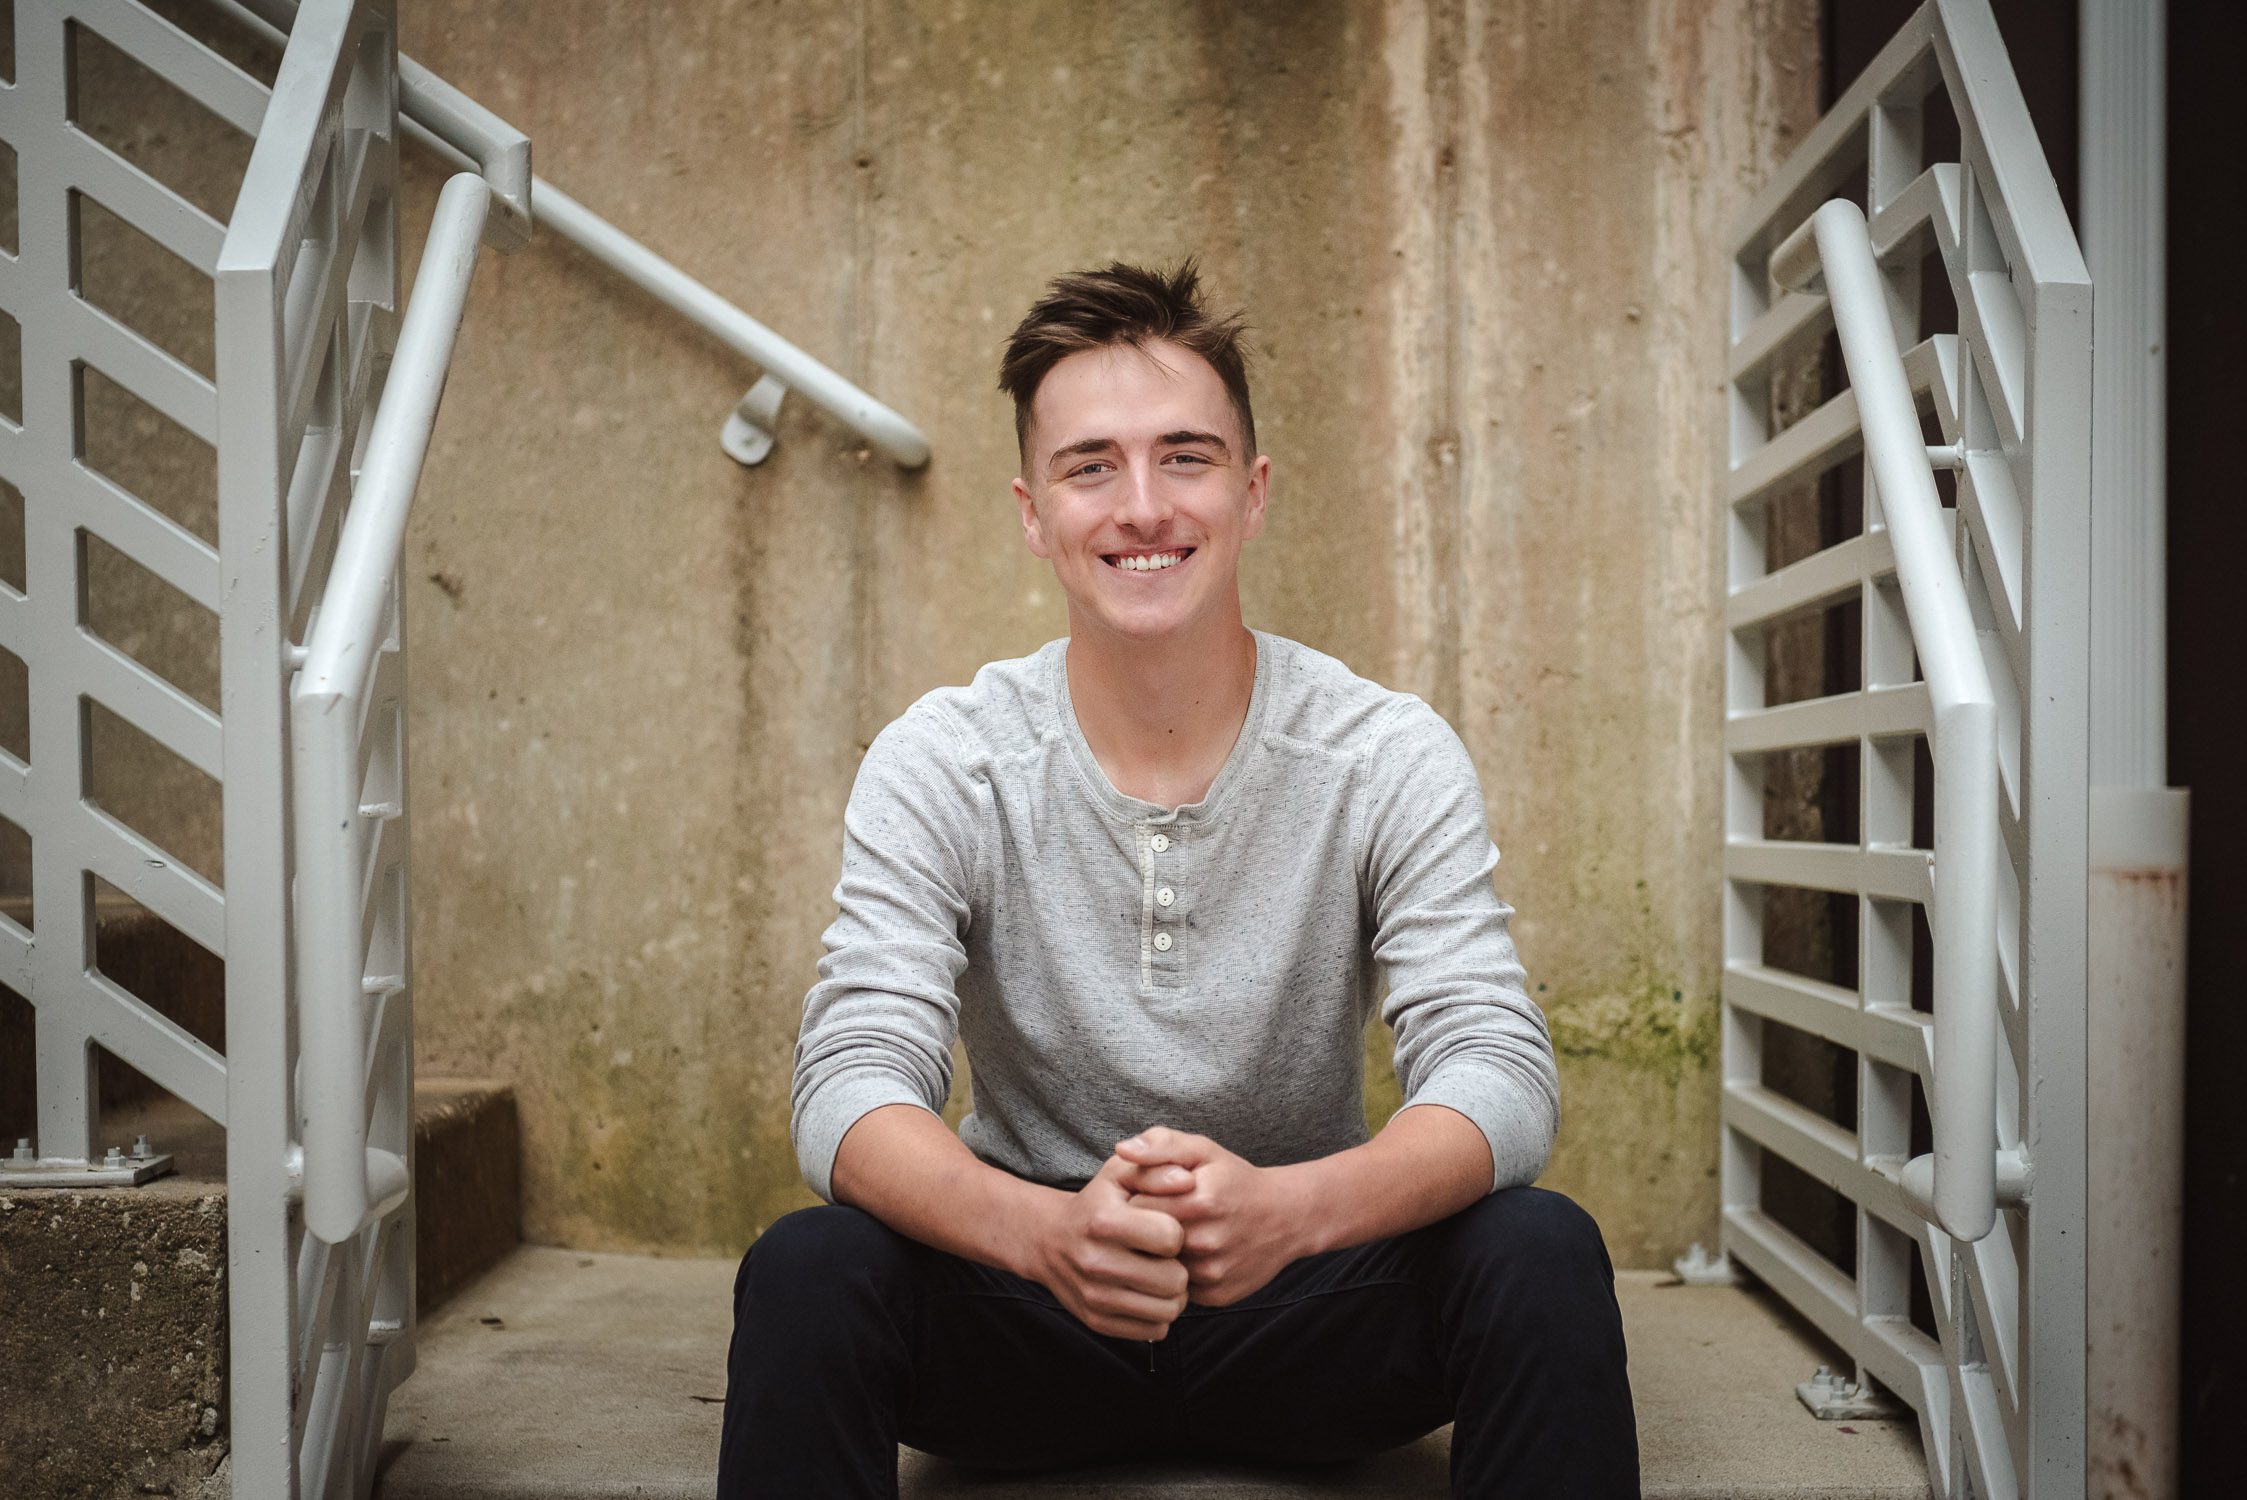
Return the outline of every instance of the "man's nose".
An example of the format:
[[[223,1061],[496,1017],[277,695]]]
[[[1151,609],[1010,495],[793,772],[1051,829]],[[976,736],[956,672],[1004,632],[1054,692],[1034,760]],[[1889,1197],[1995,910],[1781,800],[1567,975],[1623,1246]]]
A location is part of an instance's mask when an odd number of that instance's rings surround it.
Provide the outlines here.
[[[1119,521],[1143,532],[1152,532],[1168,519],[1172,508],[1160,482],[1160,477],[1151,464],[1132,463],[1127,469]]]

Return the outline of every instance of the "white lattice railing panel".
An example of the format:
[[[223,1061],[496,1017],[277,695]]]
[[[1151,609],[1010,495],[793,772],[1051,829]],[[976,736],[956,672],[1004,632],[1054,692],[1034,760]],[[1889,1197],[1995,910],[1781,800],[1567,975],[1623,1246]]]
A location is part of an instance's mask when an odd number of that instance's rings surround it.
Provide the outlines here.
[[[1860,1382],[1875,1382],[1917,1411],[1938,1494],[2002,1497],[2080,1494],[2083,1481],[2084,852],[2088,545],[2089,279],[1985,0],[1930,0],[1865,72],[1739,220],[1731,313],[1723,1184],[1725,1249],[1848,1352]],[[1855,749],[1857,840],[1832,843],[1766,836],[1765,778],[1772,756],[1831,745]],[[1766,688],[1772,632],[1848,602],[1858,606],[1860,680],[1851,690],[1775,704]],[[1792,973],[1765,952],[1768,893],[1792,887],[1854,898],[1855,983]],[[1863,531],[1771,568],[1769,508],[1779,497],[1863,459]],[[1839,1120],[1790,1098],[1766,1076],[1765,1041],[1774,1026],[1844,1049],[1855,1075],[1854,1117]],[[1855,1235],[1840,1263],[1783,1224],[1764,1201],[1770,1159],[1847,1200]],[[1851,385],[1782,426],[1774,421],[1773,383],[1836,330],[1845,277],[1862,265],[1870,292],[1846,305],[1839,329]],[[1923,265],[1948,288],[1952,326],[1921,327]],[[1956,123],[1956,160],[1926,160],[1931,121]],[[1932,1008],[1915,1004],[1914,967],[1932,954]],[[1922,808],[1913,760],[1924,745],[1937,771]],[[1931,1330],[1912,1316],[1915,1262],[1931,1307]],[[1914,836],[1932,810],[1932,848]]]
[[[24,496],[25,586],[0,579],[0,648],[25,666],[29,736],[0,751],[0,852],[13,866],[28,842],[31,891],[0,903],[0,981],[34,1003],[41,1159],[0,1161],[0,1179],[136,1183],[163,1161],[96,1162],[95,1049],[105,1049],[226,1127],[230,1447],[236,1493],[279,1496],[368,1493],[388,1393],[413,1367],[412,1015],[405,632],[397,562],[480,244],[513,251],[529,241],[534,184],[525,137],[397,52],[394,0],[204,0],[213,45],[136,0],[48,0],[15,9],[16,83],[0,87],[0,136],[20,183],[20,244],[0,259],[0,315],[21,334],[24,406],[0,419],[0,477]],[[726,427],[727,450],[746,463],[763,456],[781,389],[796,389],[908,467],[926,461],[927,441],[901,417],[555,190],[541,184],[569,238],[758,361],[764,374]],[[226,1056],[98,971],[92,915],[97,892],[139,905],[224,961]],[[169,789],[111,807],[87,771],[103,732],[136,738],[210,789],[215,831],[182,824],[209,873],[183,859]],[[401,128],[462,169],[441,191],[408,310],[401,310],[397,219]],[[88,286],[84,228],[129,237],[185,283],[136,283],[118,300],[165,313],[174,347],[122,322]],[[133,598],[201,619],[217,646],[189,670],[153,651],[103,589],[128,577]],[[144,463],[138,438],[97,453],[87,415],[97,394],[198,451],[186,464]],[[243,40],[281,49],[270,83],[229,60]],[[86,61],[132,82],[102,105],[81,87]],[[224,138],[187,145],[162,135],[190,115]],[[188,471],[215,471],[214,496],[183,495]]]
[[[367,1493],[386,1394],[411,1367],[412,1225],[403,1185],[411,1154],[410,943],[407,931],[402,629],[394,611],[381,623],[353,731],[353,810],[366,809],[350,872],[360,899],[324,938],[366,968],[345,1001],[365,1064],[349,1101],[359,1132],[384,1162],[379,1199],[347,1235],[307,1234],[299,1140],[307,1113],[328,1102],[297,1088],[299,1017],[291,918],[298,859],[288,821],[289,691],[352,504],[355,478],[398,330],[396,45],[390,0],[314,0],[303,9],[270,87],[158,13],[128,0],[54,0],[15,10],[16,83],[0,90],[0,138],[14,155],[20,207],[17,253],[0,262],[0,311],[19,326],[25,366],[21,421],[0,421],[0,474],[23,495],[26,588],[0,587],[0,645],[25,663],[30,754],[0,753],[0,814],[30,835],[32,928],[0,916],[0,978],[32,1001],[38,1045],[38,1162],[56,1182],[138,1178],[161,1163],[98,1161],[94,1048],[107,1050],[228,1129],[230,1438],[237,1491],[265,1495]],[[86,97],[86,59],[110,59],[251,140],[235,209],[226,225],[116,145],[118,109]],[[111,888],[226,961],[226,1057],[98,970],[92,918],[96,886]],[[221,801],[224,888],[96,796],[89,773],[95,715],[108,715],[208,779]],[[216,378],[88,296],[83,229],[91,214],[130,233],[210,287]],[[178,608],[215,615],[217,708],[96,630],[90,556],[175,590]],[[96,381],[205,450],[216,475],[215,526],[153,481],[104,467],[89,440],[88,393]]]
[[[187,611],[217,611],[222,567],[213,543],[90,462],[88,393],[95,380],[140,404],[207,452],[219,434],[215,382],[88,295],[83,227],[90,210],[153,242],[199,278],[215,274],[220,226],[174,191],[82,129],[77,50],[102,45],[141,65],[161,68],[194,54],[197,63],[179,68],[179,87],[230,127],[255,132],[257,86],[142,7],[122,0],[61,0],[16,11],[16,83],[0,90],[0,136],[14,156],[18,201],[17,254],[0,261],[0,309],[19,326],[23,369],[22,422],[0,422],[0,473],[23,497],[25,592],[0,587],[0,646],[24,662],[29,758],[0,753],[0,813],[29,834],[35,931],[0,917],[0,969],[34,1007],[38,1064],[38,1161],[69,1176],[134,1178],[149,1167],[100,1168],[94,1062],[98,1046],[222,1124],[229,1117],[227,1062],[209,1045],[98,970],[93,912],[96,885],[110,887],[214,954],[224,956],[228,901],[218,884],[96,796],[93,716],[106,713],[216,783],[223,779],[223,725],[218,713],[94,629],[95,558],[119,557],[174,590]]]

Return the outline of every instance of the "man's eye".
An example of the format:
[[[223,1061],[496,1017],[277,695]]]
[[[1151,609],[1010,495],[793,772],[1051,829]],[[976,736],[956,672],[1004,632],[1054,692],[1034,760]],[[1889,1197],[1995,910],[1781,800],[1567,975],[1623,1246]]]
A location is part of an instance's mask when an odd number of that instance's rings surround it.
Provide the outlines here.
[[[1206,456],[1194,453],[1179,453],[1169,456],[1173,459],[1189,461],[1193,463],[1207,465],[1210,461]]]
[[[1079,466],[1071,470],[1066,477],[1075,477],[1088,474],[1111,467],[1107,461],[1101,461],[1095,460]]]

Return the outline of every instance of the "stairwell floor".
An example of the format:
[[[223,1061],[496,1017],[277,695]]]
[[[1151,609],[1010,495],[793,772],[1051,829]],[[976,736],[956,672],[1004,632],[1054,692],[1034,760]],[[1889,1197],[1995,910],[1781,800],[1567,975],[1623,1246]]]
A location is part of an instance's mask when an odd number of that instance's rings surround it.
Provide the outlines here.
[[[723,1400],[734,1261],[635,1257],[526,1246],[457,1296],[422,1328],[417,1373],[391,1399],[377,1500],[512,1500],[707,1499],[712,1493]],[[1915,1422],[1818,1422],[1793,1395],[1815,1365],[1841,1363],[1772,1298],[1758,1290],[1683,1286],[1663,1272],[1619,1274],[1639,1423],[1644,1494],[1657,1500],[1900,1500],[1929,1494]],[[1154,1465],[1001,1476],[966,1470],[904,1448],[899,1471],[905,1499],[1142,1500],[1179,1494],[1222,1500],[1304,1500],[1324,1496],[1429,1500],[1447,1495],[1448,1426],[1413,1444],[1355,1463],[1305,1473],[1213,1465]]]

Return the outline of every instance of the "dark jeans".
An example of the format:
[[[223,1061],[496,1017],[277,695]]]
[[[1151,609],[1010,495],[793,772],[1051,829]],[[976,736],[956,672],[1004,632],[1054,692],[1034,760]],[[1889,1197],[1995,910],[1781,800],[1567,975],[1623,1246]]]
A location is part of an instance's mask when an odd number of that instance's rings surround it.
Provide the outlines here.
[[[753,1245],[738,1274],[718,1489],[722,1497],[896,1497],[898,1442],[965,1464],[1018,1469],[1182,1456],[1248,1461],[1342,1460],[1400,1446],[1453,1421],[1451,1486],[1454,1497],[1619,1497],[1639,1494],[1635,1423],[1611,1266],[1596,1224],[1568,1197],[1523,1186],[1488,1195],[1448,1218],[1402,1235],[1296,1260],[1247,1300],[1219,1309],[1190,1304],[1159,1343],[1111,1337],[1089,1330],[1038,1283],[916,1242],[855,1207],[824,1204],[786,1214]]]

